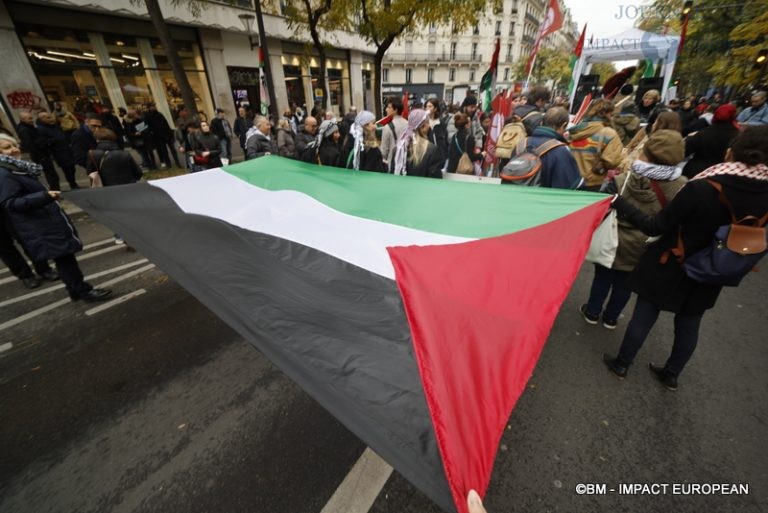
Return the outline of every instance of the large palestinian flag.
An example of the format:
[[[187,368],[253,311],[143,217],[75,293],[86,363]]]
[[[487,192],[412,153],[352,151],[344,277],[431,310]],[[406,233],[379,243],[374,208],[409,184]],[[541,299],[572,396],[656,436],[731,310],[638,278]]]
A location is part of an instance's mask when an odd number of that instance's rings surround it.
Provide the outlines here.
[[[147,183],[74,192],[67,196],[121,235],[248,340],[406,478],[448,512],[466,512],[465,497],[469,490],[486,491],[499,440],[511,411],[534,368],[557,313],[579,269],[593,232],[608,208],[608,199],[599,194],[434,180],[320,167],[273,156],[228,167]]]

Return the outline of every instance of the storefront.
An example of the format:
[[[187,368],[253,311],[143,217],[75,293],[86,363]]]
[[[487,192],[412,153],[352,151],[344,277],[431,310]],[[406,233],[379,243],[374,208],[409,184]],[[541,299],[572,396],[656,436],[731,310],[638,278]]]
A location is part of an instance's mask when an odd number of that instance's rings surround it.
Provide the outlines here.
[[[150,23],[132,19],[120,24],[115,18],[91,14],[81,14],[76,25],[71,24],[71,12],[37,6],[33,10],[29,4],[9,4],[18,36],[48,103],[60,102],[70,110],[82,114],[94,104],[108,106],[115,110],[120,107],[128,109],[137,108],[148,102],[155,102],[159,110],[172,120],[177,109],[183,102],[179,88],[162,45],[154,35],[154,30]],[[194,94],[198,110],[210,116],[214,110],[196,31],[190,28],[173,27],[173,37],[186,74]],[[100,30],[75,30],[66,26],[94,27]]]

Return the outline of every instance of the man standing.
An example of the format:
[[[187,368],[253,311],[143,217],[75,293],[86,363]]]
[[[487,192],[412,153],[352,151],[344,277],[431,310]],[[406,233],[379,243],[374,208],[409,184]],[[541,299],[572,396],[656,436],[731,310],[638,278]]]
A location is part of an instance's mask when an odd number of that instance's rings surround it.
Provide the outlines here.
[[[50,154],[62,170],[72,190],[79,188],[75,178],[75,160],[72,149],[69,147],[67,136],[58,125],[53,114],[43,111],[38,114],[37,126],[38,132],[46,141],[46,145]]]
[[[75,164],[85,169],[87,165],[88,152],[96,147],[96,141],[93,135],[93,131],[102,126],[101,120],[96,113],[88,113],[84,124],[79,127],[71,136],[70,144],[74,158]]]
[[[124,135],[125,135],[123,126],[119,118],[113,114],[111,108],[107,106],[103,106],[99,116],[102,122],[102,127],[111,130],[115,135],[117,139],[117,144],[121,150],[124,146]]]
[[[751,98],[751,107],[744,109],[737,118],[738,122],[743,125],[752,125],[756,126],[761,125],[768,125],[768,105],[766,102],[766,91],[760,91],[753,94]]]
[[[232,128],[229,122],[225,117],[225,111],[221,108],[216,108],[216,117],[211,122],[209,130],[219,138],[221,151],[220,158],[231,159],[231,141],[233,134]]]
[[[181,167],[173,142],[173,133],[168,122],[161,112],[157,111],[155,102],[150,102],[146,104],[146,110],[144,114],[144,122],[147,123],[152,134],[152,141],[154,146],[157,150],[161,163],[161,168],[171,167],[171,162],[168,153],[170,148],[176,167]]]
[[[277,154],[276,146],[275,142],[271,139],[271,126],[269,120],[265,116],[257,115],[254,119],[254,125],[255,129],[249,132],[251,134],[246,143],[246,160],[257,158],[272,154]]]
[[[408,122],[402,116],[404,106],[401,99],[394,97],[388,100],[385,110],[386,115],[392,117],[392,121],[382,128],[382,132],[381,153],[388,170],[390,169],[390,163],[394,158],[398,139],[408,126]]]
[[[469,119],[471,124],[470,129],[477,147],[483,148],[483,141],[484,131],[477,115],[478,106],[477,105],[477,97],[473,95],[466,96],[461,105],[461,112],[465,114]],[[457,131],[453,116],[448,119],[447,130],[448,140],[450,141]]]
[[[314,146],[316,138],[316,134],[318,126],[317,120],[312,116],[308,116],[304,121],[303,127],[298,133],[296,137],[296,158],[303,161],[316,163],[317,150]]]
[[[234,126],[234,133],[239,139],[241,148],[245,153],[245,148],[247,140],[247,134],[252,124],[248,116],[247,110],[243,107],[238,107],[238,116],[235,121]]]
[[[33,162],[42,166],[44,174],[50,190],[60,190],[60,180],[52,161],[45,138],[40,135],[34,124],[34,119],[32,113],[26,110],[20,111],[20,122],[17,127],[17,132],[21,141],[21,146],[23,151],[29,153],[30,158]]]
[[[536,128],[541,124],[543,117],[543,113],[550,99],[550,92],[547,88],[540,86],[536,86],[529,91],[526,104],[519,106],[514,110],[514,115],[519,117],[522,121],[528,135],[530,136]]]

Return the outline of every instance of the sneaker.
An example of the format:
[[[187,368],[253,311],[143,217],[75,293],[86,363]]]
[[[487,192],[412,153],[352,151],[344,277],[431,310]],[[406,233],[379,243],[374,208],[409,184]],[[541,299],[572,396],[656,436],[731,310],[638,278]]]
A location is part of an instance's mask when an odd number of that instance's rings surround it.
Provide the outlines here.
[[[124,240],[120,237],[115,237],[114,242],[117,245],[121,245],[125,244]]]
[[[588,314],[587,310],[587,306],[588,305],[584,304],[580,307],[580,311],[584,319],[588,324],[595,325],[598,323],[600,317],[597,315]]]
[[[36,276],[32,275],[25,278],[21,278],[22,281],[25,287],[29,289],[34,289],[40,287],[42,281]]]
[[[660,382],[662,384],[668,389],[674,391],[678,389],[677,377],[673,374],[667,371],[666,371],[665,367],[654,365],[653,363],[649,363],[649,368],[654,374]]]
[[[603,361],[611,372],[618,378],[623,380],[626,376],[628,372],[628,366],[620,364],[617,360],[605,352],[603,355]]]
[[[607,318],[603,316],[602,321],[603,326],[607,329],[612,330],[616,329],[618,320],[607,319]]]

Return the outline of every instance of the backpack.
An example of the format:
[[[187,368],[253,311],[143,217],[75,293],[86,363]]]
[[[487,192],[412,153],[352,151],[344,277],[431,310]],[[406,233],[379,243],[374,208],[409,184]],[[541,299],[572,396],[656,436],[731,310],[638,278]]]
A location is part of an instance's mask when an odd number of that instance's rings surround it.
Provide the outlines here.
[[[532,186],[538,186],[541,179],[539,172],[542,166],[541,158],[550,151],[565,144],[555,139],[551,139],[539,146],[530,150],[527,150],[528,138],[523,138],[518,142],[515,155],[502,169],[499,175],[503,183]]]
[[[532,111],[521,120],[525,128],[527,135],[531,136],[536,128],[542,124],[544,115],[541,111]]]
[[[768,231],[765,226],[768,221],[768,212],[761,218],[749,215],[741,219],[736,219],[732,206],[722,190],[722,185],[711,180],[706,181],[719,192],[719,201],[728,208],[731,218],[731,223],[718,227],[709,245],[685,258],[681,234],[679,231],[677,246],[671,250],[681,263],[688,277],[696,281],[709,284],[725,286],[738,286],[740,282],[768,252]]]
[[[513,122],[504,126],[496,143],[495,157],[502,159],[507,159],[511,158],[513,151],[516,147],[519,141],[527,136],[526,130],[522,122]]]

